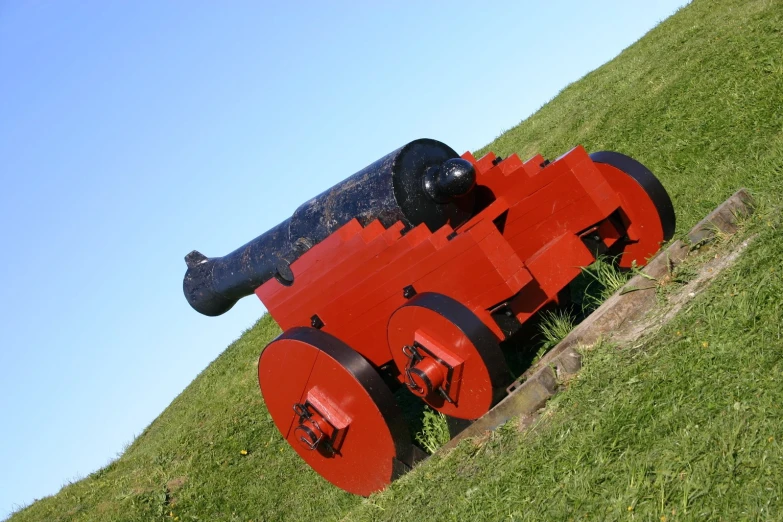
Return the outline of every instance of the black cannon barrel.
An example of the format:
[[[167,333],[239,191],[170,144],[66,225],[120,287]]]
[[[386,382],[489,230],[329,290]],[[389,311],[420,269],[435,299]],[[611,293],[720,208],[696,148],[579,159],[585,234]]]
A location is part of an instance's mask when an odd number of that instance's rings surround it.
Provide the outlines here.
[[[288,285],[296,283],[290,265],[310,248],[322,241],[337,229],[355,218],[364,226],[377,218],[386,228],[400,220],[408,228],[424,223],[433,231],[447,224],[455,227],[470,219],[473,209],[472,192],[476,176],[473,166],[445,144],[432,139],[418,139],[392,152],[300,206],[288,219],[224,257],[209,258],[195,250],[185,257],[188,268],[184,278],[183,287],[186,298],[193,308],[204,315],[215,316],[225,313],[242,297],[252,294],[255,289],[273,277]]]

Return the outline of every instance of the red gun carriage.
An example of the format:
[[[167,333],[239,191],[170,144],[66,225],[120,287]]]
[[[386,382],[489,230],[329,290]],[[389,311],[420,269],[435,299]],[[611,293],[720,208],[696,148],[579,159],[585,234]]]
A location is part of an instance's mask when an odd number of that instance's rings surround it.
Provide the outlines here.
[[[642,266],[674,232],[675,217],[668,194],[651,172],[635,160],[616,152],[587,153],[580,145],[551,163],[539,155],[523,162],[515,155],[502,159],[490,153],[477,160],[469,152],[461,156],[436,140],[416,140],[393,152],[298,208],[292,217],[224,258],[208,258],[195,251],[186,257],[185,294],[193,308],[210,316],[226,312],[239,297],[255,292],[284,331],[261,352],[258,368],[260,386],[268,409],[282,435],[309,465],[338,487],[363,496],[383,488],[413,464],[414,452],[409,430],[392,390],[402,385],[434,409],[454,418],[472,420],[484,415],[502,396],[512,378],[500,346],[540,309],[558,300],[564,289],[600,254],[614,256],[620,267]]]

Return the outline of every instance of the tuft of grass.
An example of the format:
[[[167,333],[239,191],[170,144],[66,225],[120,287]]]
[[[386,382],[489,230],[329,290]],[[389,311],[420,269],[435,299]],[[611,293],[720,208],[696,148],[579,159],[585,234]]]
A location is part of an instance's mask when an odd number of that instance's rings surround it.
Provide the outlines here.
[[[446,416],[428,407],[423,411],[422,424],[422,430],[416,434],[415,439],[429,454],[433,454],[451,439],[449,431]]]
[[[611,258],[599,257],[595,262],[588,266],[582,268],[582,274],[587,281],[583,294],[582,301],[583,313],[587,313],[597,308],[612,295],[626,284],[632,274],[630,271],[624,271],[619,268]]]
[[[538,326],[542,341],[534,359],[533,363],[537,362],[545,353],[554,347],[568,335],[572,331],[575,326],[575,319],[570,310],[564,309],[556,309],[542,312]]]

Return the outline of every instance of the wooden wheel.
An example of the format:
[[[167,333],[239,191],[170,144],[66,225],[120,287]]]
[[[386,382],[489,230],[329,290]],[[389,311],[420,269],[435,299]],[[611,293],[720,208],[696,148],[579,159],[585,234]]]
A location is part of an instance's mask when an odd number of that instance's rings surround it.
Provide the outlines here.
[[[363,357],[333,336],[312,328],[298,327],[287,331],[271,342],[261,354],[258,367],[260,387],[267,407],[279,431],[299,455],[316,471],[333,484],[349,492],[365,496],[382,489],[412,465],[412,447],[407,426],[390,390],[377,372]]]
[[[423,293],[414,297],[393,313],[389,321],[388,332],[389,345],[395,362],[408,389],[433,408],[449,416],[464,419],[476,419],[488,411],[497,398],[501,396],[509,379],[509,373],[496,336],[464,305],[445,295],[433,293]]]
[[[676,221],[672,202],[664,187],[651,171],[639,162],[620,153],[608,151],[601,151],[590,154],[590,158],[595,162],[608,182],[621,198],[624,225],[628,238],[619,260],[619,265],[625,268],[630,267],[634,261],[640,266],[646,264],[648,258],[658,250],[662,242],[667,241],[674,235]]]

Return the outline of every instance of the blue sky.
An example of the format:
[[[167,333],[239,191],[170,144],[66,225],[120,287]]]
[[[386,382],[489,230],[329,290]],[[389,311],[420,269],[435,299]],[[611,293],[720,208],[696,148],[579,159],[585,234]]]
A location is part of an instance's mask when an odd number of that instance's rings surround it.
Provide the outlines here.
[[[0,340],[0,517],[108,463],[204,368],[264,312],[259,301],[248,297],[223,317],[207,318],[193,311],[182,296],[183,256],[194,248],[210,256],[224,255],[287,217],[302,202],[402,144],[419,137],[439,138],[460,152],[482,146],[536,110],[569,83],[612,58],[683,4],[685,0],[601,0],[590,2],[556,0],[545,2],[322,3],[296,2],[1,2],[0,14]]]

